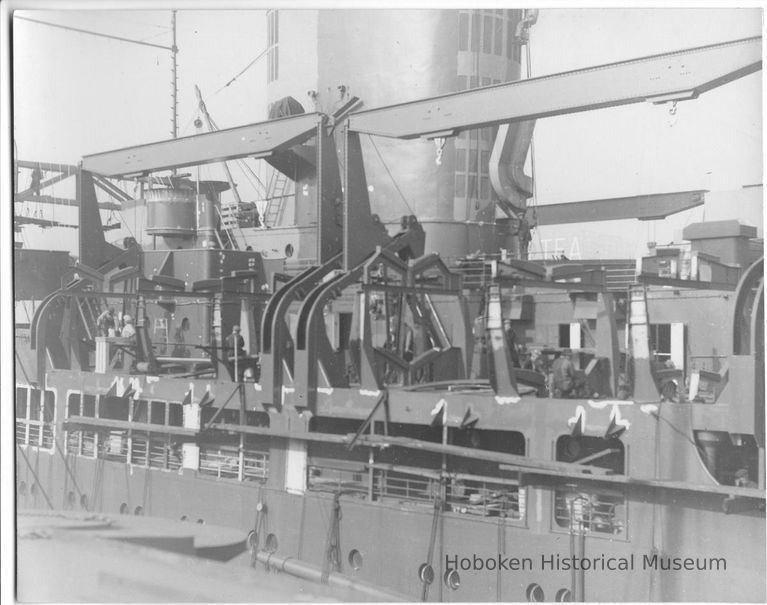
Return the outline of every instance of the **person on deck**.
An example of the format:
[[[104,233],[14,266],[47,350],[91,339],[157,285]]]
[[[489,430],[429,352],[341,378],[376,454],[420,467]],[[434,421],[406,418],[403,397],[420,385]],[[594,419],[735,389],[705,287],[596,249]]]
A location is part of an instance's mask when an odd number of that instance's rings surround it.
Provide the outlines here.
[[[133,322],[133,318],[129,315],[125,315],[123,319],[124,325],[121,332],[121,337],[124,338],[134,339],[136,335],[136,330]]]
[[[96,321],[100,336],[110,337],[111,336],[115,336],[116,321],[114,308],[110,307],[99,315]]]
[[[232,333],[225,338],[225,349],[228,360],[232,367],[237,369],[237,381],[242,376],[245,369],[244,365],[245,363],[246,352],[244,347],[245,343],[244,339],[240,333],[240,325],[234,325],[232,329]]]
[[[38,165],[33,170],[31,176],[30,188],[35,196],[39,197],[41,193],[41,185],[44,174]]]
[[[136,352],[133,346],[136,344],[136,331],[133,319],[131,316],[127,314],[123,316],[123,326],[119,336],[125,339],[129,339],[130,343],[126,351],[119,351],[119,362],[121,367],[125,362],[124,355],[131,361],[130,365],[131,369],[135,366],[136,360],[135,356]]]
[[[174,333],[174,347],[172,353],[173,357],[189,357],[190,355],[189,351],[185,343],[185,339],[186,332],[188,332],[190,328],[190,322],[188,318],[184,317],[181,322],[181,323]]]
[[[575,386],[575,368],[571,358],[572,354],[571,349],[565,349],[560,356],[554,362],[552,366],[552,389],[555,396],[570,397]]]
[[[505,319],[503,322],[504,332],[513,367],[521,367],[521,362],[517,340],[517,336],[513,329],[511,320]]]
[[[540,349],[533,349],[530,353],[523,366],[524,369],[532,370],[542,374],[546,374],[545,365],[541,353]]]

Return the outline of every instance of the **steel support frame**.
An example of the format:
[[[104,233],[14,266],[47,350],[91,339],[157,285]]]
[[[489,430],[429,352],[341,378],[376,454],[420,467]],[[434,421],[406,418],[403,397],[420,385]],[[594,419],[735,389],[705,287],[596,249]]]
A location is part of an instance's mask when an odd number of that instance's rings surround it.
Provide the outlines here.
[[[201,165],[246,157],[265,157],[303,142],[315,135],[317,126],[326,119],[321,114],[310,113],[191,136],[84,156],[82,168],[102,176],[113,177],[144,174],[149,172]]]
[[[535,224],[539,226],[628,219],[649,220],[663,219],[670,215],[704,205],[706,190],[687,191],[583,201],[552,204],[539,204],[535,210]],[[532,209],[528,209],[529,218],[532,218]]]
[[[457,135],[460,131],[648,101],[655,103],[696,98],[700,94],[761,69],[762,61],[762,47],[761,36],[732,41],[551,75],[471,90],[349,114],[349,129],[354,132],[403,139],[444,137]]]

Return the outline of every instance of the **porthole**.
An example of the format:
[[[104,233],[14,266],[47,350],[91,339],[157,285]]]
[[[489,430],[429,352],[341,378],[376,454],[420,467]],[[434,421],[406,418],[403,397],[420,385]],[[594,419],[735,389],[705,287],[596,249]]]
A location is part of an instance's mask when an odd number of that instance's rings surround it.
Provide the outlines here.
[[[294,248],[292,244],[291,245],[290,243],[286,245],[285,250],[285,256],[289,258],[293,256],[294,252]]]
[[[269,553],[273,553],[277,551],[279,544],[276,535],[272,533],[267,535],[265,543],[265,550]]]
[[[180,519],[183,523],[183,521],[187,521],[188,520],[188,516],[186,515],[182,515]]]
[[[143,516],[144,512],[144,511],[143,507],[139,505],[134,510],[134,515],[137,516]]]
[[[544,594],[543,590],[539,584],[535,583],[531,583],[526,590],[526,597],[528,602],[544,602]]]
[[[80,498],[80,507],[85,510],[88,510],[88,498],[86,494],[82,494]]]
[[[205,523],[204,519],[200,518],[197,519],[197,524],[205,524]]]
[[[419,568],[418,572],[419,578],[421,581],[428,585],[432,584],[434,580],[434,571],[431,565],[427,563],[423,563]]]
[[[453,569],[445,571],[444,577],[444,581],[445,585],[453,590],[457,590],[460,586],[460,576],[457,570]]]
[[[555,601],[558,602],[572,602],[571,594],[571,590],[565,588],[561,588],[563,589],[558,590],[556,594]]]
[[[362,568],[363,562],[363,558],[361,553],[356,549],[354,549],[349,552],[348,559],[349,565],[356,571]]]
[[[27,485],[25,481],[21,481],[19,484],[18,488],[18,492],[20,496],[26,496],[27,494]]]
[[[120,514],[128,514],[129,507],[128,507],[127,503],[123,502],[120,506],[119,510]]]
[[[257,538],[255,530],[251,530],[248,534],[246,539],[246,543],[248,551],[252,554],[256,550],[257,546]]]

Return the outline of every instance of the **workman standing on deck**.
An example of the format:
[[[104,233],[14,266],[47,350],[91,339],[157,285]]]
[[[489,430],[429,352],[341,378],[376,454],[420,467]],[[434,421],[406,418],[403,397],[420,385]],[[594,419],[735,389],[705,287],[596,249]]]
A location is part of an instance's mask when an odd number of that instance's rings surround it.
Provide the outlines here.
[[[245,344],[244,339],[240,333],[240,325],[234,325],[232,329],[232,333],[225,338],[225,348],[227,357],[232,367],[236,369],[237,380],[240,380],[245,368],[244,368],[246,353],[244,348]]]
[[[132,317],[127,314],[123,316],[123,326],[119,336],[130,341],[127,354],[129,359],[131,359],[131,369],[136,365],[136,353],[132,346],[135,345],[136,337],[136,331]],[[121,367],[125,362],[123,357],[124,351],[120,350],[119,355],[120,363]]]
[[[133,321],[132,317],[129,315],[125,315],[123,319],[124,325],[121,332],[121,337],[123,338],[134,339],[136,335],[136,330]]]
[[[110,337],[115,335],[116,321],[114,307],[110,307],[99,315],[96,321],[100,336]]]
[[[552,363],[552,388],[554,396],[570,397],[575,386],[575,368],[571,358],[573,352],[569,349],[564,349],[559,357]]]
[[[517,337],[512,327],[512,323],[510,319],[505,319],[503,322],[505,336],[513,367],[521,367],[521,362],[517,342]]]
[[[231,359],[236,358],[244,358],[246,355],[244,348],[245,343],[244,339],[240,333],[241,330],[239,325],[234,325],[232,329],[232,333],[226,337],[225,344],[227,352],[227,356]]]

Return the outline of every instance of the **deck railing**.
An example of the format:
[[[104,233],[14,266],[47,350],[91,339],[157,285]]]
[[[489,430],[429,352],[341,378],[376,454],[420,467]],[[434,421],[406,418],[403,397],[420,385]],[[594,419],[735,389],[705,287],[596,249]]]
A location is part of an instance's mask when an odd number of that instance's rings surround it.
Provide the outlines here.
[[[483,517],[502,516],[514,520],[522,520],[525,514],[525,491],[515,480],[464,474],[447,473],[442,479],[440,471],[384,464],[351,464],[330,461],[307,465],[307,486],[310,491],[341,492],[377,501],[430,506],[442,492],[442,482],[445,482],[444,497],[445,510],[455,513],[475,515]]]
[[[213,476],[219,479],[233,479],[247,481],[263,481],[268,477],[269,457],[268,453],[254,450],[241,450],[236,447],[220,447],[200,446],[199,471],[203,475]]]
[[[200,446],[199,472],[203,474],[214,476],[218,478],[238,478],[239,472],[239,453],[236,448],[213,448]]]
[[[124,431],[111,431],[105,438],[103,455],[105,459],[126,463],[128,456],[128,438]]]
[[[505,516],[512,519],[518,520],[523,518],[525,513],[526,497],[525,488],[520,489],[516,482],[501,482],[483,479],[473,479],[465,475],[461,475],[451,482],[447,495],[447,501],[453,512],[482,516]]]
[[[611,493],[591,492],[575,492],[571,490],[557,490],[555,494],[555,521],[558,526],[576,532],[616,535],[623,532],[625,525],[625,500],[623,496]]]
[[[368,476],[362,466],[355,468],[323,464],[311,464],[307,467],[308,489],[312,491],[330,491],[356,492],[363,494],[368,494]]]
[[[242,470],[243,480],[250,481],[264,481],[268,477],[269,467],[269,457],[268,453],[248,450],[244,450],[243,455],[243,465]]]
[[[146,467],[148,462],[149,455],[148,454],[148,439],[134,436],[131,441],[131,464],[142,467]]]
[[[86,457],[96,457],[96,448],[97,436],[95,432],[87,431],[82,431],[80,434],[80,441],[79,454]]]
[[[53,446],[53,426],[51,423],[32,420],[17,419],[15,432],[17,443],[21,445],[27,445],[39,447],[45,449],[51,449]]]

